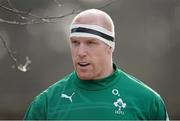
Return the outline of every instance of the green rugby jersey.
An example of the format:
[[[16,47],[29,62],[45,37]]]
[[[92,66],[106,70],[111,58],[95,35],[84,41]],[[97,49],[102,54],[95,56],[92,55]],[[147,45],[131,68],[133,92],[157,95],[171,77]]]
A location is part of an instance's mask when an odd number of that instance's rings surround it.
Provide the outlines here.
[[[75,71],[70,74],[61,80],[57,82],[50,87],[35,98],[29,107],[25,115],[25,120],[82,120],[80,119],[89,120],[166,120],[168,117],[163,100],[161,98],[157,93],[140,81],[119,69],[113,64],[115,70],[113,74],[103,79],[95,80],[80,80],[77,75]]]

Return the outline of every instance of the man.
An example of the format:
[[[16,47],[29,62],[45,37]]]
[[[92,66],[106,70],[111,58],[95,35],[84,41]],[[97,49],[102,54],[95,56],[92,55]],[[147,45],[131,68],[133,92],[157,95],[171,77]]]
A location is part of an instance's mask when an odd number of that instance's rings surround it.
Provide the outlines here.
[[[116,64],[113,63],[112,58],[112,54],[115,48],[114,33],[114,26],[113,22],[109,16],[105,12],[95,9],[91,9],[84,11],[77,15],[72,22],[70,29],[70,46],[72,57],[73,63],[75,70],[70,74],[61,80],[51,86],[46,90],[34,99],[26,113],[25,118],[27,120],[68,120],[81,120],[79,119],[88,120],[164,120],[168,119],[164,103],[160,96],[154,91],[150,88],[137,79],[119,69]]]

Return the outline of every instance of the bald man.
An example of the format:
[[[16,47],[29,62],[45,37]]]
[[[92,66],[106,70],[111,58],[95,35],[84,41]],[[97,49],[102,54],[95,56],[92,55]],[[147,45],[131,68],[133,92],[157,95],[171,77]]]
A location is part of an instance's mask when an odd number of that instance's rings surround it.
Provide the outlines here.
[[[109,15],[102,11],[95,9],[90,9],[82,12],[77,15],[73,20],[70,27],[70,37],[69,41],[74,68],[74,71],[70,74],[56,83],[51,86],[35,98],[29,107],[26,113],[25,118],[27,120],[164,120],[168,119],[167,111],[166,110],[165,105],[161,97],[154,91],[146,85],[137,79],[121,70],[117,66],[112,60],[112,54],[115,48],[115,40],[114,25],[112,20]]]

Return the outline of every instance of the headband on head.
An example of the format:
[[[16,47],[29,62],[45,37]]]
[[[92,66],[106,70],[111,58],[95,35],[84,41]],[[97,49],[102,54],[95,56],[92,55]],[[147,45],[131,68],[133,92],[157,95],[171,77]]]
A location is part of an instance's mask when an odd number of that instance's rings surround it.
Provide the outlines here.
[[[115,45],[114,38],[114,33],[102,27],[97,25],[83,24],[72,24],[70,28],[71,30],[70,37],[93,37],[98,39],[102,41],[114,49]]]

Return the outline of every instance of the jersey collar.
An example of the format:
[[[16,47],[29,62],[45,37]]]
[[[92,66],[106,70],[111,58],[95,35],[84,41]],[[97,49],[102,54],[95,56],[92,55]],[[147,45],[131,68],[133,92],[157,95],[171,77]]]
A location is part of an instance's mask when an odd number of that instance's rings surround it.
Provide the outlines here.
[[[113,85],[118,81],[120,81],[116,78],[119,76],[120,76],[120,71],[117,67],[116,64],[113,63],[114,72],[110,75],[107,77],[102,79],[92,80],[82,80],[78,77],[76,72],[74,70],[73,74],[74,80],[73,78],[75,85],[76,85],[80,88],[87,90],[100,90],[104,89]]]

